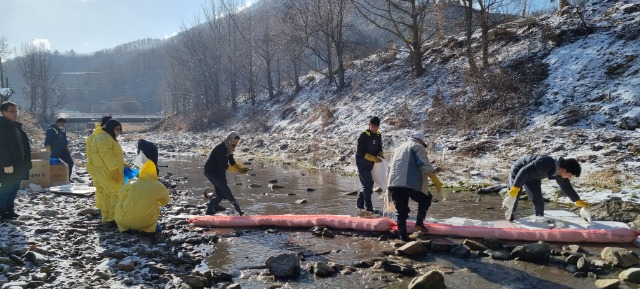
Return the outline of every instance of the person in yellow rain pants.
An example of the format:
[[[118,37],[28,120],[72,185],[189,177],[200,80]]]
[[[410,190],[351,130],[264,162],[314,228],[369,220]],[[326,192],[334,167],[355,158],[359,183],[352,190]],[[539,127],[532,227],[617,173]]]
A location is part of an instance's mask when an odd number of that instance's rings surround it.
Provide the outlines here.
[[[123,172],[125,163],[123,155],[123,151],[117,140],[122,131],[122,125],[115,119],[111,119],[105,125],[102,132],[96,135],[91,145],[93,162],[93,171],[95,175],[95,179],[103,188],[103,197],[101,213],[103,223],[114,221],[114,210],[117,200],[117,193],[123,184],[124,176]]]
[[[96,178],[94,171],[93,173],[95,154],[96,154],[95,150],[92,150],[92,144],[96,136],[97,135],[103,132],[103,126],[113,117],[109,116],[103,116],[100,123],[95,122],[95,128],[92,133],[92,134],[87,137],[86,142],[86,155],[87,161],[86,168],[92,179],[96,189],[95,196],[95,205],[97,209],[102,209],[103,201],[103,185],[100,184],[98,178]]]
[[[120,233],[129,230],[133,230],[148,233],[159,232],[158,220],[160,212],[160,206],[166,206],[169,201],[169,193],[165,186],[158,180],[157,169],[153,161],[149,160],[145,162],[139,174],[138,178],[128,182],[118,191],[118,201],[115,207],[115,213],[114,217]]]

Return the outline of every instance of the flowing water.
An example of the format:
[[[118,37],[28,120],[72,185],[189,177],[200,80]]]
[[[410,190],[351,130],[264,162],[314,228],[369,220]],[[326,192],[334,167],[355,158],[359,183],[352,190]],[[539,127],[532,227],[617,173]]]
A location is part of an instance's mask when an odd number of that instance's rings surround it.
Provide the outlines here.
[[[214,252],[208,260],[207,266],[231,273],[242,288],[267,288],[271,287],[296,288],[406,288],[411,278],[369,269],[362,269],[349,275],[338,275],[334,277],[320,278],[303,271],[299,278],[286,281],[275,281],[261,273],[266,259],[270,256],[288,252],[303,252],[306,257],[303,266],[314,261],[329,261],[344,265],[350,265],[358,261],[384,257],[382,251],[393,250],[392,242],[378,240],[379,234],[345,232],[333,238],[319,238],[306,231],[281,229],[267,234],[264,228],[234,230],[228,229],[217,229],[207,232],[225,235],[236,233],[239,237],[223,238],[215,245]],[[307,171],[283,165],[253,163],[249,174],[227,173],[229,186],[244,212],[249,215],[278,214],[329,214],[357,216],[360,212],[355,206],[357,195],[346,195],[360,188],[358,177],[344,176],[329,172]],[[449,288],[583,288],[595,288],[593,278],[576,278],[562,268],[555,266],[543,266],[517,261],[497,261],[486,258],[474,258],[464,259],[443,253],[431,253],[411,260],[415,268],[451,268],[455,273],[445,275],[445,282]],[[446,193],[434,195],[434,203],[428,213],[428,217],[446,218],[455,216],[487,220],[498,220],[504,218],[500,205],[502,200],[498,195],[477,195],[473,193]],[[161,174],[169,172],[179,176],[185,176],[189,179],[182,189],[190,189],[195,203],[205,203],[201,189],[211,185],[202,174],[205,159],[193,157],[180,160],[160,161],[170,167],[161,169]],[[382,199],[379,192],[373,194],[374,209],[382,210]],[[272,178],[285,188],[271,190],[267,185]],[[520,202],[521,211],[532,212],[530,202]],[[233,207],[224,199],[220,204],[228,209]],[[411,202],[412,215],[415,219],[416,205]],[[597,252],[604,246],[586,247]],[[295,204],[300,199],[308,200],[306,204]],[[563,244],[553,244],[554,248],[558,248]]]

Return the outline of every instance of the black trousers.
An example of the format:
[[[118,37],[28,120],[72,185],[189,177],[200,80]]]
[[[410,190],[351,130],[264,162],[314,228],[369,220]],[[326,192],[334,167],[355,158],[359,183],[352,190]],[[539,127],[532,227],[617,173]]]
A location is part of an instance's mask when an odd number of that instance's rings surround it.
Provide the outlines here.
[[[534,208],[534,214],[537,216],[544,216],[544,199],[542,193],[541,184],[541,180],[536,179],[530,180],[523,184],[523,188],[531,201],[532,201]],[[509,188],[511,188],[516,177],[520,170],[524,166],[520,165],[512,166],[509,178]],[[516,198],[513,209],[510,219],[512,221],[515,219],[516,211],[518,204],[518,199]]]
[[[410,209],[408,203],[410,198],[411,199],[418,203],[418,209],[416,221],[416,225],[423,225],[427,212],[432,203],[433,197],[430,192],[425,193],[408,188],[400,187],[391,187],[389,190],[397,212],[396,214],[398,226],[398,230],[401,238],[406,238],[407,236],[406,221],[410,212]]]
[[[362,209],[366,209],[373,212],[373,207],[371,197],[373,192],[373,188],[374,182],[372,176],[372,166],[370,161],[356,159],[356,163],[362,188],[362,189],[359,193],[357,201],[357,208]],[[363,162],[368,162],[368,164]]]
[[[59,158],[67,164],[68,166],[69,180],[71,180],[72,172],[74,164],[73,160],[71,157],[69,152],[65,152],[67,153],[62,154]]]
[[[215,189],[215,195],[209,202],[207,209],[206,214],[215,214],[215,209],[223,199],[227,199],[234,207],[238,213],[243,213],[239,205],[235,199],[228,185],[226,180],[226,176],[222,175],[214,175],[204,174],[213,185]]]

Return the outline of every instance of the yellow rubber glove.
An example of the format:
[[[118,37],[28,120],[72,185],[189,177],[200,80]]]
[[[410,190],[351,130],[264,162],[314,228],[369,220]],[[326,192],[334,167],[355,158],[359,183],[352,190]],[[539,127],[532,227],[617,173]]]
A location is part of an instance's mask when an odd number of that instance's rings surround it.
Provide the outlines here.
[[[233,165],[229,165],[227,169],[228,171],[236,173],[241,173],[241,172],[237,167]]]
[[[248,168],[245,167],[241,164],[237,162],[235,162],[237,163],[233,166],[236,167],[239,173],[244,173],[248,172]]]
[[[383,151],[381,151],[378,153],[378,157],[384,159],[385,158],[384,155]]]
[[[588,208],[589,206],[589,204],[581,200],[579,200],[575,202],[575,205],[582,208]]]
[[[436,188],[437,191],[440,192],[442,191],[442,184],[439,179],[435,173],[430,173],[428,176],[431,180]]]
[[[378,158],[378,157],[368,153],[366,153],[364,157],[364,159],[365,159],[372,162],[376,163],[381,162],[380,158]]]
[[[513,186],[512,187],[509,191],[508,194],[512,197],[516,198],[521,189],[517,187]]]
[[[117,183],[122,183],[124,180],[124,175],[122,170],[118,169],[115,169],[111,171],[111,180]]]

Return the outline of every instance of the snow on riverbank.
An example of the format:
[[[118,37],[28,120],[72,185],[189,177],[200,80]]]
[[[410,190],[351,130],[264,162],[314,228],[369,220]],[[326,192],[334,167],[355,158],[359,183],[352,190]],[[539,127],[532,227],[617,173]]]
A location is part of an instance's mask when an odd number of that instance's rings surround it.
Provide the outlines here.
[[[444,131],[428,134],[429,145],[441,144],[447,148],[443,158],[440,152],[431,152],[432,158],[441,169],[442,180],[450,190],[457,191],[486,186],[505,184],[510,164],[519,157],[530,154],[544,154],[578,158],[583,164],[583,175],[573,181],[582,197],[593,203],[616,195],[627,201],[640,202],[640,133],[638,129],[640,100],[640,42],[637,28],[640,23],[640,4],[636,1],[592,1],[586,7],[587,22],[594,31],[586,34],[573,7],[561,14],[543,15],[505,25],[516,37],[494,40],[490,48],[492,62],[505,65],[528,57],[545,64],[548,75],[540,85],[540,96],[527,109],[526,127],[515,131],[500,130]],[[302,164],[314,168],[333,170],[352,174],[356,172],[354,157],[357,135],[365,129],[369,117],[376,115],[384,119],[381,128],[385,150],[389,154],[393,147],[407,139],[413,130],[431,131],[430,115],[432,97],[439,92],[446,96],[469,93],[470,89],[463,81],[467,63],[463,49],[458,46],[433,44],[432,51],[425,59],[426,74],[418,79],[413,77],[406,63],[408,54],[403,51],[394,56],[386,52],[353,62],[347,72],[348,88],[337,94],[321,73],[314,73],[301,77],[302,91],[294,95],[290,88],[274,102],[261,102],[255,107],[242,105],[237,116],[228,120],[224,126],[200,135],[170,132],[151,137],[155,141],[181,152],[193,152],[206,156],[212,147],[230,130],[237,130],[245,137],[242,144],[258,157]],[[546,198],[556,199],[557,186],[552,182],[544,182]],[[465,38],[458,34],[447,43],[458,43]],[[564,202],[569,201],[561,193],[558,200]]]

